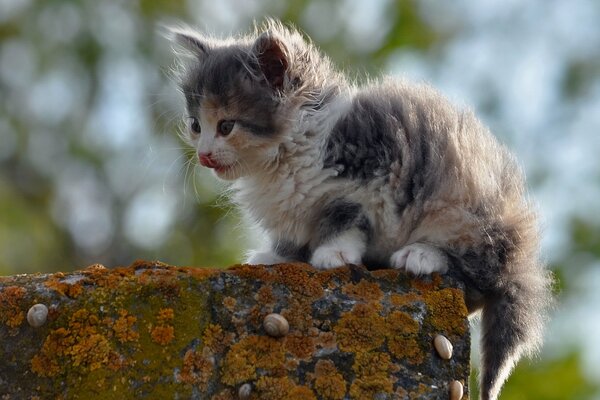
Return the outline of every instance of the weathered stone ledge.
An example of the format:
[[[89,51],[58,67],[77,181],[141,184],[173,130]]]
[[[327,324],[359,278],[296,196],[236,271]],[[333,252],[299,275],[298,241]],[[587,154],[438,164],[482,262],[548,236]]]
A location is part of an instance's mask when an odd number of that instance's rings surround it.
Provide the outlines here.
[[[352,266],[326,271],[318,271],[305,264],[281,264],[272,267],[240,265],[224,270],[171,267],[157,262],[138,262],[129,267],[110,269],[97,265],[69,274],[22,275],[0,278],[0,393],[3,399],[144,399],[236,399],[242,386],[256,399],[448,399],[448,384],[456,379],[465,385],[464,399],[468,398],[469,356],[469,338],[467,314],[460,285],[446,277],[413,278],[394,270],[368,271],[361,267]],[[268,337],[262,325],[263,318],[274,311],[289,321],[290,332],[282,338]],[[27,322],[27,311],[37,302],[46,305],[49,311],[46,322],[36,329]],[[453,343],[453,357],[445,361],[436,352],[432,343],[437,333],[445,336]]]

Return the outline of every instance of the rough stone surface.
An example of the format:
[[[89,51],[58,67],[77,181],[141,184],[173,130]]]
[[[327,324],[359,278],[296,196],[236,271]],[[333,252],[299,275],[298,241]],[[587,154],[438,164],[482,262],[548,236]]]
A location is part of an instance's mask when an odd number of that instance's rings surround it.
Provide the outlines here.
[[[282,264],[270,267],[241,265],[222,270],[171,267],[157,262],[138,262],[127,268],[106,269],[98,264],[71,274],[22,275],[0,278],[0,393],[3,399],[59,398],[64,399],[236,399],[241,385],[250,384],[252,399],[448,399],[448,384],[456,379],[462,382],[468,399],[469,343],[467,314],[460,285],[446,277],[413,278],[394,270],[368,271],[361,267],[353,266],[318,272],[306,264]],[[286,337],[272,338],[266,334],[262,325],[263,317],[274,312],[283,315],[291,325]],[[36,303],[45,304],[49,310],[47,322],[39,328],[30,327],[26,319],[27,310]],[[453,358],[445,361],[437,355],[432,342],[437,333],[446,336],[454,346]]]

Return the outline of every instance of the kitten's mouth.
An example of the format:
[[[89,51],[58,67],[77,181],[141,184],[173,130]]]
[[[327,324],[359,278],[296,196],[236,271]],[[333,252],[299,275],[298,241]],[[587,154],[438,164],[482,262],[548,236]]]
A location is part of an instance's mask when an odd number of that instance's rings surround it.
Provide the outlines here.
[[[199,155],[199,160],[201,165],[208,168],[213,169],[218,173],[220,173],[224,172],[232,167],[232,165],[224,165],[220,164],[217,162],[212,158],[211,158],[210,154],[201,154],[203,155]]]
[[[231,165],[226,165],[222,166],[221,165],[213,167],[216,172],[218,173],[222,173],[226,171],[231,168]]]

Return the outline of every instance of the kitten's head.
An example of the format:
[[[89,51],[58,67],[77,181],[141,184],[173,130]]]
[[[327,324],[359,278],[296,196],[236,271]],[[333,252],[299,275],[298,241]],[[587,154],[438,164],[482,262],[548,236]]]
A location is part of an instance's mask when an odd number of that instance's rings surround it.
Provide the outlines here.
[[[186,99],[187,117],[187,128],[183,138],[190,144],[195,147],[201,164],[214,169],[219,178],[230,180],[262,171],[277,159],[281,141],[297,118],[299,109],[312,102],[318,101],[324,82],[332,72],[328,60],[320,56],[317,50],[296,31],[284,27],[279,22],[269,21],[263,28],[248,36],[223,40],[208,38],[190,29],[171,29],[171,36],[179,48],[179,85]]]

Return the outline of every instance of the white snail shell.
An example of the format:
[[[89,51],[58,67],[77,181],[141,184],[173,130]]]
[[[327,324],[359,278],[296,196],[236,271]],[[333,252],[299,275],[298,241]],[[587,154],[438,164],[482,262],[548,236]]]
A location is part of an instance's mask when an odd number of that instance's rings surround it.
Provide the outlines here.
[[[434,346],[437,352],[442,359],[448,360],[452,358],[453,350],[453,346],[449,340],[445,336],[441,335],[437,335],[434,339]]]
[[[238,392],[238,398],[241,399],[248,399],[250,396],[252,391],[252,387],[251,384],[247,383],[246,383],[242,385],[241,385]]]
[[[30,326],[36,328],[44,325],[47,319],[48,313],[48,308],[43,304],[34,304],[28,311],[27,316],[27,320]]]
[[[463,386],[461,382],[456,380],[453,381],[449,383],[449,396],[450,400],[458,400],[462,399],[463,395]]]
[[[289,331],[289,324],[287,320],[279,314],[273,313],[266,316],[263,321],[263,326],[268,335],[275,337],[282,337],[286,335]]]

